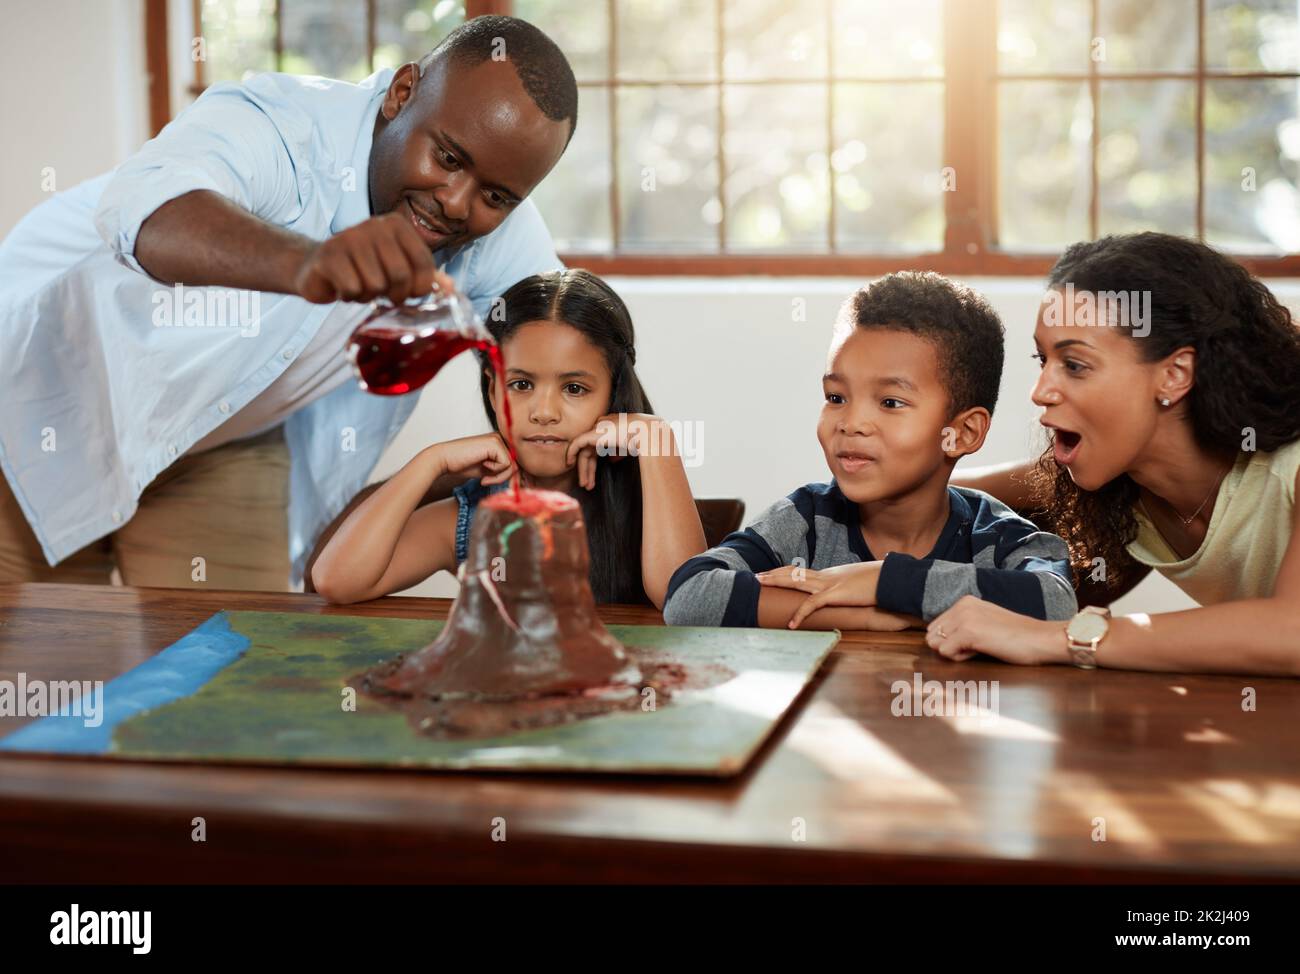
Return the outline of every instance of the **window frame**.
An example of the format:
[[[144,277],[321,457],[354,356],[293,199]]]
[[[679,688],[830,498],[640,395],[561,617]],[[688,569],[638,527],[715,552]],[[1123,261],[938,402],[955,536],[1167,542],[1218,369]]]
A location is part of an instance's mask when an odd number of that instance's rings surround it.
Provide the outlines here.
[[[1204,238],[1205,160],[1204,101],[1207,80],[1297,78],[1297,72],[1226,72],[1205,69],[1206,0],[1196,0],[1197,63],[1194,71],[1102,72],[1091,58],[1087,72],[999,74],[997,60],[997,0],[943,0],[944,77],[926,81],[943,85],[943,164],[956,172],[955,188],[944,193],[945,232],[942,250],[911,254],[827,253],[636,253],[617,250],[618,186],[611,180],[611,212],[615,242],[613,251],[561,253],[564,262],[603,275],[737,276],[874,276],[898,270],[928,270],[962,276],[1045,276],[1057,258],[1053,252],[1017,252],[998,248],[997,147],[999,81],[1087,81],[1093,108],[1089,219],[1092,238],[1098,233],[1100,191],[1096,160],[1100,136],[1100,85],[1102,80],[1187,80],[1195,82],[1196,112],[1197,238]],[[155,135],[170,118],[167,40],[167,0],[145,0],[144,15],[151,129]],[[1259,277],[1300,276],[1300,254],[1270,255],[1233,253],[1233,257]],[[466,17],[512,13],[513,0],[465,0]],[[581,83],[583,87],[617,88],[614,66],[615,0],[605,0],[609,9],[610,67],[606,81]],[[367,52],[374,57],[376,0],[364,1],[367,13]],[[610,97],[610,167],[618,165],[615,97]],[[195,60],[190,92],[196,96],[204,90],[203,63]],[[829,241],[834,239],[835,199],[833,170],[829,198]],[[1100,0],[1090,0],[1092,37],[1098,37]],[[278,65],[283,41],[277,12],[273,51]],[[201,23],[201,0],[191,0],[193,24]],[[723,0],[713,0],[720,30]],[[826,84],[834,84],[833,67],[828,64]]]

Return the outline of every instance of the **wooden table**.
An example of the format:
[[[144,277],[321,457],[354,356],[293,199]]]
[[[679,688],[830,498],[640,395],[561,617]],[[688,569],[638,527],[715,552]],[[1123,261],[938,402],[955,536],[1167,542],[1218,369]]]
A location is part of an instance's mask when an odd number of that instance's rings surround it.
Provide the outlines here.
[[[917,634],[846,634],[810,689],[742,776],[729,780],[242,768],[0,756],[0,879],[12,881],[785,881],[1250,881],[1300,878],[1300,683],[1277,679],[1163,675],[941,661]],[[413,617],[446,617],[448,601],[389,597],[359,606],[331,607],[312,595],[0,584],[0,678],[109,680],[157,653],[221,608]],[[894,682],[923,679],[999,681],[997,717],[894,716]],[[601,614],[608,623],[658,624],[655,612],[611,606]],[[193,818],[206,820],[206,842],[191,841]],[[1242,710],[1243,687],[1256,689],[1257,710]],[[505,819],[506,842],[492,841],[494,819]],[[0,734],[26,721],[0,717]]]

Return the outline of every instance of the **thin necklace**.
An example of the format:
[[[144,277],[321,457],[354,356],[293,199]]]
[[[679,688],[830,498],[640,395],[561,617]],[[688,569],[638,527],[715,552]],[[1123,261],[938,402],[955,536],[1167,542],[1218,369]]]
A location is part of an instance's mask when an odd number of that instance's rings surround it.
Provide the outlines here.
[[[1169,501],[1164,501],[1176,515],[1184,527],[1188,526],[1204,508],[1207,503],[1217,490],[1226,474],[1231,469],[1232,463],[1225,468],[1211,490],[1192,514],[1185,519]],[[1139,496],[1139,501],[1148,518],[1152,517],[1145,507],[1144,501]]]

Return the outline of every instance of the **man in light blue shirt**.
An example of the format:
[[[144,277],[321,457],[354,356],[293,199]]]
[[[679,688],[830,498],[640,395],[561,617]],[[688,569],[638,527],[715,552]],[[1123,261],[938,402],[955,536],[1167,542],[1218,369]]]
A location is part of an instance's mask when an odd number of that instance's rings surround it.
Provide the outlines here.
[[[213,87],[117,170],[55,196],[25,217],[0,246],[0,582],[60,577],[55,566],[146,521],[159,537],[171,529],[191,540],[162,558],[166,570],[118,565],[127,584],[174,584],[191,578],[218,588],[260,587],[283,575],[282,589],[298,581],[317,534],[354,496],[416,405],[416,397],[368,396],[350,379],[343,346],[371,300],[428,294],[439,266],[486,316],[493,300],[518,279],[561,266],[545,225],[527,196],[561,157],[576,124],[576,85],[564,55],[540,30],[511,17],[480,17],[468,22],[419,63],[378,72],[359,84],[273,74]],[[147,511],[159,483],[226,467],[232,447],[281,441],[287,449],[287,498],[278,563],[269,574],[200,562],[205,550],[222,551],[260,501],[231,496]],[[245,527],[263,541],[272,528]]]

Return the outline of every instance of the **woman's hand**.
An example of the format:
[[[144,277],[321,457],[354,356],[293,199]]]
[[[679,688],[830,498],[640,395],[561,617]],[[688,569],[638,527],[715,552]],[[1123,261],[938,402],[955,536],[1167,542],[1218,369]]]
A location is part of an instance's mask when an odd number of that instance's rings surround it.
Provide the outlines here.
[[[619,413],[602,415],[592,429],[574,438],[566,451],[566,464],[577,464],[580,485],[591,491],[595,486],[596,462],[598,457],[607,457],[615,462],[625,456],[643,456],[676,455],[676,445],[669,427],[658,417],[646,414]]]
[[[826,606],[872,607],[876,605],[876,592],[882,561],[853,563],[821,570],[808,569],[800,566],[787,566],[756,574],[760,584],[810,593],[788,622],[789,628],[795,629],[813,612]]]
[[[1009,663],[1028,665],[1069,662],[1064,622],[1037,620],[967,594],[928,624],[926,643],[941,655],[955,661],[966,660],[978,653],[983,653]]]
[[[478,477],[485,486],[497,484],[506,481],[513,475],[515,468],[504,440],[498,433],[489,433],[447,441],[428,448],[436,453],[441,469],[439,476],[446,473],[462,474],[468,477]]]

